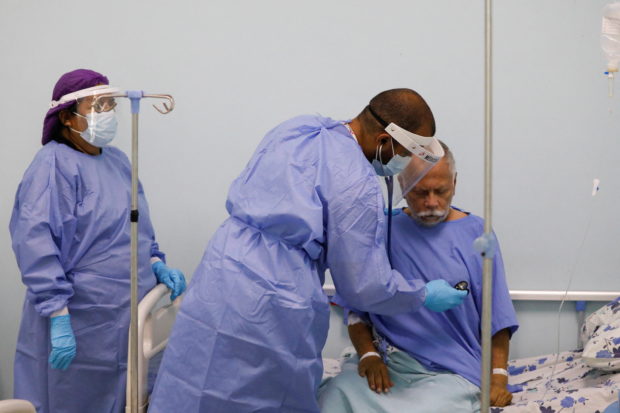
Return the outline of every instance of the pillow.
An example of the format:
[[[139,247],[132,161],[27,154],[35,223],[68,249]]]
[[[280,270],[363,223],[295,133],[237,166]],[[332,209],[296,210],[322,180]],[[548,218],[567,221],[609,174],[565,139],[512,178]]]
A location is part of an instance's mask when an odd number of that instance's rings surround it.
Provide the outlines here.
[[[583,351],[582,356],[583,361],[591,367],[606,371],[611,371],[620,370],[620,325],[609,324],[606,326],[599,326],[595,334],[586,344]]]
[[[591,339],[597,336],[601,333],[605,331],[604,328],[611,326],[620,326],[620,297],[619,297],[602,307],[588,316],[581,328],[581,337],[582,343],[586,343]]]

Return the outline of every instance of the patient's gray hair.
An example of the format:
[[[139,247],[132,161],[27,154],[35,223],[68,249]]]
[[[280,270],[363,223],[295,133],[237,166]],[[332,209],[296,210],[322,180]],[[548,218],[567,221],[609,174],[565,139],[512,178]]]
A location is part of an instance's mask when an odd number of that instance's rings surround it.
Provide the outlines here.
[[[453,176],[456,174],[456,165],[454,157],[452,152],[448,146],[448,145],[443,142],[444,141],[439,140],[439,142],[444,151],[444,155],[443,159],[447,162],[450,170]]]

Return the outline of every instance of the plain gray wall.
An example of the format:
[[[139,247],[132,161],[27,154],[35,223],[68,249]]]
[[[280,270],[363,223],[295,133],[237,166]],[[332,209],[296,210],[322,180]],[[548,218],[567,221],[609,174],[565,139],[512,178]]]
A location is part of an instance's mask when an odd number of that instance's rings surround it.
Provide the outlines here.
[[[11,397],[13,356],[24,291],[11,248],[7,228],[15,191],[22,175],[40,145],[41,126],[55,82],[62,73],[84,66],[107,74],[115,86],[174,94],[178,106],[172,114],[163,117],[144,104],[141,119],[141,174],[159,240],[171,263],[191,275],[211,235],[226,215],[224,205],[228,185],[243,168],[263,134],[280,121],[297,114],[319,112],[342,120],[356,115],[376,92],[395,87],[412,87],[423,94],[435,112],[439,136],[452,146],[457,159],[459,182],[455,205],[482,214],[483,132],[483,2],[470,0],[301,1],[283,0],[244,1],[238,0],[174,1],[1,0],[0,5],[0,85],[4,98],[0,102],[1,147],[0,154],[0,269],[0,398]],[[501,242],[511,289],[564,289],[574,273],[573,289],[618,290],[616,271],[620,263],[619,224],[613,214],[619,198],[620,117],[620,98],[609,99],[599,43],[601,0],[507,0],[495,2],[494,155],[494,225]],[[540,332],[555,332],[557,304],[520,307],[521,332],[513,339],[513,354],[528,355],[553,351],[555,339]],[[129,122],[125,111],[117,145],[128,152]],[[574,326],[563,327],[562,348],[574,346]],[[602,180],[600,195],[593,200],[588,193],[594,176]]]

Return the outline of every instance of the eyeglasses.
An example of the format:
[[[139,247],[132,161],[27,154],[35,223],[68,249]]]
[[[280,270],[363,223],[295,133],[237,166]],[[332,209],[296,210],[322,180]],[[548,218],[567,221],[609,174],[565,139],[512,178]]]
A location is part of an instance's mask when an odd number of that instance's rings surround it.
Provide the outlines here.
[[[110,97],[102,97],[98,99],[90,96],[78,100],[78,106],[83,104],[89,106],[91,110],[97,112],[97,113],[108,112],[114,109],[117,105],[115,99]]]

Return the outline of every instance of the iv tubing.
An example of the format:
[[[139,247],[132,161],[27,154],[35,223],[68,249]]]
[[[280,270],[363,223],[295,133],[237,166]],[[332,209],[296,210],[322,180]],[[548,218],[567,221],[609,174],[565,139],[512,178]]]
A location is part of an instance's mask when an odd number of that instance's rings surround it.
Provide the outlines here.
[[[561,315],[562,309],[570,290],[577,266],[579,263],[584,246],[587,239],[593,218],[595,214],[594,208],[592,208],[586,227],[584,235],[582,239],[577,253],[575,256],[575,260],[570,272],[567,286],[559,306],[557,324],[556,347],[556,355],[552,370],[545,384],[545,391],[542,400],[544,400],[549,389],[552,385],[552,381],[555,374],[557,365],[559,360],[560,350],[560,335]],[[598,190],[598,180],[594,180],[593,198]]]

